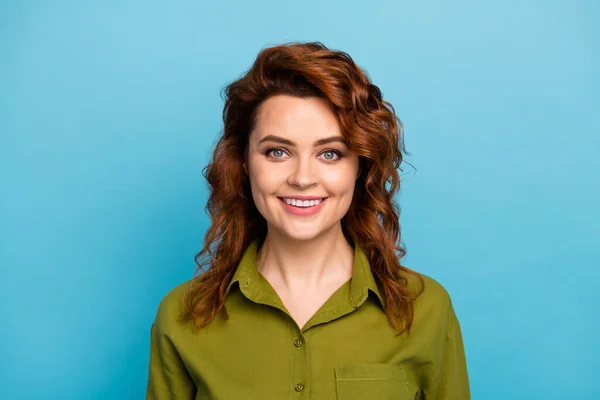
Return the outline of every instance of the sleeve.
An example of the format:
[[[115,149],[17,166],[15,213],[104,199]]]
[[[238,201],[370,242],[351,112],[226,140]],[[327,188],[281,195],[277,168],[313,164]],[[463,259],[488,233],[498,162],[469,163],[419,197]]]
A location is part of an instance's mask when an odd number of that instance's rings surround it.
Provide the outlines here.
[[[460,325],[453,310],[451,309],[443,354],[439,377],[439,383],[436,394],[434,400],[470,400],[470,392],[467,368],[463,342]]]
[[[151,329],[150,359],[149,366],[149,373],[146,396],[146,400],[194,400],[196,393],[195,385],[178,353],[169,339],[159,333],[156,323],[153,323]]]

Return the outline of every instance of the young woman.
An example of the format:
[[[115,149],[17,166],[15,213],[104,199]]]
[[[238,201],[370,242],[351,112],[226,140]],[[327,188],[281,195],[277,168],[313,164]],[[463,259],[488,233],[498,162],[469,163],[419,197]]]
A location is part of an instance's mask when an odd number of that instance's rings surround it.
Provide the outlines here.
[[[150,364],[147,399],[280,400],[284,399],[339,400],[370,399],[470,399],[467,372],[460,327],[447,292],[438,282],[399,263],[406,251],[400,246],[399,210],[393,200],[400,184],[398,171],[404,150],[402,126],[392,106],[382,99],[380,91],[346,53],[328,49],[320,43],[291,43],[262,50],[248,73],[227,87],[223,116],[224,130],[205,173],[211,192],[207,207],[211,220],[202,251],[198,255],[198,275],[170,291],[160,303],[151,331]]]

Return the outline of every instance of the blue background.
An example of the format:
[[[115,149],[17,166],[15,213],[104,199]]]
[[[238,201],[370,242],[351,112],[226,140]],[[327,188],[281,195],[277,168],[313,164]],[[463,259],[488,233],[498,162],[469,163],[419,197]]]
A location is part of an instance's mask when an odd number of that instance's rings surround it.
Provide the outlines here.
[[[600,141],[600,3],[596,1],[324,1],[283,2],[277,1],[125,1],[3,1],[0,6],[0,277],[0,399],[143,399],[147,376],[149,330],[159,301],[169,289],[192,276],[208,221],[204,211],[208,190],[201,174],[221,126],[221,89],[249,67],[260,48],[290,40],[318,40],[330,47],[347,51],[369,74],[404,121],[409,165],[404,166],[401,203],[403,236],[408,252],[404,263],[439,280],[449,290],[462,326],[474,399],[600,399],[597,376],[600,371],[599,267]]]

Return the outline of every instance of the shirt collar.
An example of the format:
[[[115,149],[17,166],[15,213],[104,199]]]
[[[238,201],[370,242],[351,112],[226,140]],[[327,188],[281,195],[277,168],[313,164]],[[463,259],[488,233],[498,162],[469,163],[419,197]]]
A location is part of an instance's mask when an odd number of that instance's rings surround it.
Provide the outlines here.
[[[367,256],[359,244],[355,244],[354,262],[352,279],[350,281],[350,290],[351,301],[357,306],[361,305],[368,297],[369,291],[375,294],[382,307],[385,305],[384,300],[378,288],[370,267]],[[226,296],[228,295],[233,285],[237,282],[242,292],[247,296],[251,295],[261,290],[260,283],[264,279],[257,270],[256,264],[256,260],[258,245],[258,240],[254,240],[246,249],[226,290]]]

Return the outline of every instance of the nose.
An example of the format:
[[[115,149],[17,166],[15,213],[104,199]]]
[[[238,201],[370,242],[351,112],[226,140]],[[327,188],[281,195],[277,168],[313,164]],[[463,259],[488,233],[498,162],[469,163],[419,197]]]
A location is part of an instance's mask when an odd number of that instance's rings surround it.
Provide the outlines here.
[[[292,170],[288,179],[288,184],[296,187],[303,188],[313,186],[316,182],[316,178],[313,171],[311,160],[298,158],[298,160],[295,164]]]

